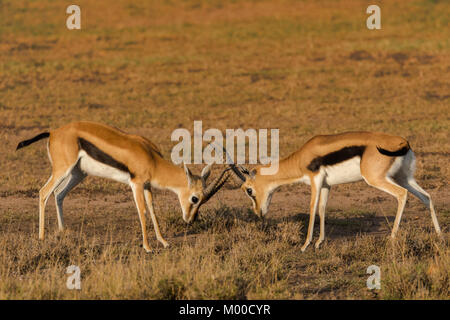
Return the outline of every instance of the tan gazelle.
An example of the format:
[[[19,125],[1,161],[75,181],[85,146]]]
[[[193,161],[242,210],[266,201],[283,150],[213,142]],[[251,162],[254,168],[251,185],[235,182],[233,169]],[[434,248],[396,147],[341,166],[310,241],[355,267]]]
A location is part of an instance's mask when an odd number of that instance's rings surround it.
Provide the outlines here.
[[[430,210],[433,224],[437,234],[441,232],[430,195],[420,187],[414,179],[415,165],[415,156],[408,142],[403,137],[371,132],[348,132],[334,135],[321,135],[314,137],[304,144],[300,149],[279,162],[279,168],[277,173],[272,175],[261,175],[262,165],[250,171],[241,166],[230,164],[231,168],[241,184],[242,189],[252,201],[254,212],[261,217],[266,214],[274,190],[281,185],[302,182],[311,186],[310,216],[306,240],[301,250],[305,250],[312,240],[314,221],[317,208],[320,218],[320,235],[315,245],[316,249],[323,242],[325,235],[325,210],[330,189],[334,185],[364,180],[370,185],[394,196],[398,202],[397,212],[391,236],[395,237],[398,230],[402,214],[406,203],[408,191],[421,200]]]
[[[147,237],[145,213],[147,209],[150,213],[157,239],[167,248],[168,244],[161,235],[152,202],[151,187],[171,190],[177,194],[181,206],[184,221],[189,223],[196,219],[199,207],[215,194],[228,179],[227,169],[222,172],[215,180],[207,185],[207,179],[211,171],[211,165],[207,165],[202,171],[201,176],[193,175],[187,167],[181,168],[164,159],[159,150],[152,142],[141,136],[129,134],[115,128],[94,122],[74,122],[57,129],[42,133],[31,139],[20,142],[16,149],[20,149],[44,138],[49,138],[47,146],[49,158],[52,165],[52,175],[39,192],[39,238],[44,240],[44,223],[46,203],[52,192],[55,196],[59,230],[63,230],[63,202],[66,195],[88,175],[103,177],[127,184],[131,187],[139,216],[143,235],[143,246],[146,251],[150,251]]]

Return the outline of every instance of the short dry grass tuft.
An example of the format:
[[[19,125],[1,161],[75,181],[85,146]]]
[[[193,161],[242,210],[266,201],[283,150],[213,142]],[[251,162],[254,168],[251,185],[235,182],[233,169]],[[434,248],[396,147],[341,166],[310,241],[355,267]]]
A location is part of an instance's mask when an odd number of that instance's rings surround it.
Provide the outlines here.
[[[147,254],[138,245],[138,238],[133,244],[127,243],[107,242],[72,231],[50,234],[47,240],[41,242],[28,235],[13,233],[2,234],[0,246],[5,249],[0,252],[0,299],[224,299],[362,298],[409,299],[448,299],[449,267],[448,244],[420,228],[403,230],[395,241],[385,237],[366,236],[328,241],[318,250],[310,248],[304,253],[300,252],[303,236],[303,223],[271,220],[263,222],[250,218],[246,212],[233,212],[226,206],[204,213],[197,226],[185,229],[184,236],[168,249],[155,248],[154,252]],[[66,289],[66,267],[73,264],[81,267],[82,287],[80,291]],[[374,264],[381,268],[381,290],[373,293],[366,289],[367,267]],[[116,232],[112,229],[107,231],[112,235]]]

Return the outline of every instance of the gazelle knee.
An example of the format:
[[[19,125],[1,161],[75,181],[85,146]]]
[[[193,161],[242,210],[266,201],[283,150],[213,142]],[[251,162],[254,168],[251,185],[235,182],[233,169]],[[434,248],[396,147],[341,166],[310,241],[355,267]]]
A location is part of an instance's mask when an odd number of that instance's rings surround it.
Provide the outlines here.
[[[44,189],[43,191],[42,188],[39,193],[39,200],[41,205],[45,205],[46,204],[49,197],[49,193],[46,193]]]
[[[403,200],[401,201],[406,201],[408,194],[408,190],[406,189],[402,189],[399,195],[399,199]]]
[[[432,205],[431,199],[428,197],[424,197],[424,199],[421,199],[425,206],[429,209],[431,209]]]
[[[40,189],[39,194],[40,201],[43,201],[45,199],[46,193],[45,195],[45,191],[42,187],[42,189]]]
[[[55,200],[57,204],[58,205],[62,205],[62,204],[64,200],[64,195],[61,193],[55,193],[54,196],[55,196]]]

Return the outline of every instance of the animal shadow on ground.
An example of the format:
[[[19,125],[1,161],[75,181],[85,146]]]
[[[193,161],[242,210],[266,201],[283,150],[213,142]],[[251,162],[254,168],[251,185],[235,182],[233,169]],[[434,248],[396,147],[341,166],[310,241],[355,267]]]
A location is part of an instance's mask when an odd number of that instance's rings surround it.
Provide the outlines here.
[[[256,223],[260,222],[258,218],[249,209],[235,208],[223,205],[218,208],[214,209],[205,210],[199,213],[199,216],[195,222],[190,225],[188,225],[179,219],[173,222],[170,227],[176,230],[174,236],[177,237],[183,235],[194,235],[206,232],[210,232],[214,233],[230,231],[235,227],[244,223]]]
[[[306,235],[307,229],[309,222],[309,214],[305,213],[297,213],[282,217],[270,217],[270,212],[268,218],[260,219],[249,209],[230,207],[224,205],[219,208],[203,211],[196,222],[191,225],[184,225],[176,226],[174,237],[185,235],[194,235],[206,232],[214,233],[229,232],[234,228],[246,224],[250,224],[255,226],[261,231],[265,233],[269,236],[278,230],[282,224],[291,223],[300,224],[302,232]],[[361,234],[376,234],[389,235],[395,216],[377,216],[373,211],[343,211],[336,209],[326,213],[325,220],[325,225],[326,237],[329,239],[351,237]],[[314,232],[314,236],[318,236],[319,232],[319,216],[316,214]]]
[[[376,216],[374,212],[366,212],[360,211],[354,212],[334,211],[325,214],[325,232],[326,238],[331,239],[343,238],[356,236],[361,233],[366,234],[389,234],[392,225],[395,217],[391,216]],[[297,213],[286,217],[273,219],[272,223],[276,225],[283,222],[287,222],[302,223],[303,227],[302,229],[305,236],[306,236],[310,216],[309,213]],[[315,220],[313,237],[319,235],[319,223],[320,219],[317,213]]]

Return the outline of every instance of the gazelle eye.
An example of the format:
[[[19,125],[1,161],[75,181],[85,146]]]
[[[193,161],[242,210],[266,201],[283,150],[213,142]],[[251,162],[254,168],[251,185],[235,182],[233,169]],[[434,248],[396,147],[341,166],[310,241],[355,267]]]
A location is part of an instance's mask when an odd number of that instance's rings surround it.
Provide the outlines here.
[[[191,198],[191,202],[194,204],[196,204],[197,203],[199,199],[195,196],[192,196]]]
[[[251,188],[247,188],[246,191],[249,196],[252,196],[252,189]]]

